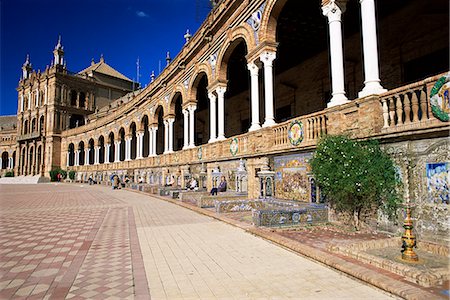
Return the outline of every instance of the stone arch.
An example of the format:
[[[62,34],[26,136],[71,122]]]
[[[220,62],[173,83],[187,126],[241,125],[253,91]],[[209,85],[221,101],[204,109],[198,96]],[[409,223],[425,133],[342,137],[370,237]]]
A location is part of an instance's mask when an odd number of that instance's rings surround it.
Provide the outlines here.
[[[37,121],[36,117],[33,117],[31,122],[31,126],[30,133],[33,133],[37,131]]]
[[[155,106],[155,108],[150,118],[149,119],[150,124],[158,124],[158,113],[162,108],[163,116],[167,115],[165,113],[164,103],[163,105],[162,101],[159,101]]]
[[[44,115],[41,115],[39,119],[39,132],[42,134],[45,130],[45,120]]]
[[[145,129],[145,128],[146,122],[148,126],[149,119],[150,121],[149,114],[147,113],[143,113],[140,117],[136,124],[139,124],[138,127],[141,131]]]
[[[202,77],[202,74],[205,74],[210,83],[213,77],[211,67],[207,63],[203,63],[196,67],[190,80],[189,87],[187,93],[187,99],[188,101],[197,100],[196,97],[197,87],[199,79]]]
[[[175,109],[176,101],[179,95],[181,96],[182,100],[182,104],[184,104],[188,101],[186,96],[186,92],[184,87],[180,85],[177,85],[175,89],[173,91],[170,97],[170,101],[168,107],[168,113],[171,115],[175,115]]]
[[[97,144],[99,148],[99,154],[98,163],[102,164],[103,163],[105,162],[105,139],[102,133],[98,138],[97,143]]]
[[[142,149],[142,153],[143,157],[147,157],[150,153],[149,152],[149,138],[150,140],[149,127],[150,123],[149,122],[150,118],[149,118],[148,114],[143,114],[140,119],[139,128],[143,133],[143,145],[141,145]]]
[[[258,33],[260,43],[265,42],[276,43],[276,33],[278,16],[279,16],[284,6],[288,0],[268,0],[264,9],[262,16],[260,27]],[[318,7],[320,4],[318,1]]]
[[[216,79],[220,81],[226,81],[227,73],[228,60],[234,49],[240,42],[242,39],[247,47],[247,52],[250,53],[256,46],[252,31],[249,27],[249,25],[241,25],[233,30],[228,34],[226,39],[223,44],[224,45],[221,49],[218,56],[217,62]]]
[[[79,158],[79,164],[80,166],[85,164],[85,153],[84,148],[85,150],[85,145],[84,141],[81,140],[78,144]]]
[[[134,160],[135,158],[136,160],[137,152],[137,123],[134,121],[132,121],[128,128],[129,132],[129,136],[131,137],[130,154],[130,158]]]
[[[2,161],[1,162],[1,169],[7,169],[8,167],[9,157],[9,153],[7,151],[3,151],[1,157]]]
[[[120,161],[124,161],[125,159],[125,139],[126,131],[124,127],[122,127],[118,130],[117,141],[119,141],[120,142],[118,152],[119,150],[119,159]]]
[[[88,152],[88,157],[87,161],[89,165],[93,165],[94,164],[95,152],[95,142],[94,138],[90,138],[88,142],[89,151]]]
[[[117,137],[117,133],[116,135],[113,130],[109,132],[108,137],[107,143],[110,145],[109,148],[109,157],[107,157],[104,159],[108,162],[114,162],[115,158],[115,137]]]
[[[67,161],[68,166],[74,166],[75,154],[75,146],[73,142],[70,142],[68,146],[68,154],[69,152],[68,159],[68,163]]]

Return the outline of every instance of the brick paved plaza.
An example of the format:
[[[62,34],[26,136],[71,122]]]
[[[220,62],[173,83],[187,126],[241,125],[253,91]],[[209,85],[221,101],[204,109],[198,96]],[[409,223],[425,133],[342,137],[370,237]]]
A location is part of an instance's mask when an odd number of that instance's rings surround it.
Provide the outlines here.
[[[93,299],[115,298],[120,299],[199,299],[229,298],[242,299],[268,298],[373,299],[389,298],[386,294],[365,285],[237,228],[170,203],[145,195],[123,190],[113,191],[105,187],[98,186],[55,184],[35,185],[0,185],[1,202],[1,261],[0,298],[60,299],[64,298]]]

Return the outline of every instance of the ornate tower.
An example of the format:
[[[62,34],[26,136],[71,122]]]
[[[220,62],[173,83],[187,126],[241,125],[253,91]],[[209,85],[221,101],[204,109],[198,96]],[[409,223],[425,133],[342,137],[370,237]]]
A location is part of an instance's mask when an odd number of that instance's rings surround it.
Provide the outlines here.
[[[29,59],[29,55],[27,54],[26,60],[23,65],[22,68],[22,76],[23,80],[28,79],[32,71],[32,66]]]
[[[56,44],[55,48],[53,52],[54,56],[54,65],[56,66],[60,65],[63,66],[64,64],[64,52],[63,48],[64,48],[61,44],[61,36],[59,36],[57,46]]]

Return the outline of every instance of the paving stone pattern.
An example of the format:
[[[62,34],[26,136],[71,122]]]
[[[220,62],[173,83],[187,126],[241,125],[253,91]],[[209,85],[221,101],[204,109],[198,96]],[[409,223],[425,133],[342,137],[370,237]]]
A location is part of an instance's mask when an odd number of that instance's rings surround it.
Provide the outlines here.
[[[213,219],[149,196],[123,190],[113,191],[105,187],[56,184],[42,184],[30,186],[16,186],[0,185],[0,299],[106,299],[110,298],[121,299],[255,299],[282,298],[323,299],[385,299],[388,295],[241,230]]]

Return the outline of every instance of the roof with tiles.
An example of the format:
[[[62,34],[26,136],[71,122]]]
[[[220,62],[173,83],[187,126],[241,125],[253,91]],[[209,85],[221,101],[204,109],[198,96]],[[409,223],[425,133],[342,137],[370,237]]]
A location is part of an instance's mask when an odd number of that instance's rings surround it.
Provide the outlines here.
[[[92,60],[91,66],[79,72],[78,74],[82,75],[87,74],[88,76],[93,74],[94,72],[108,75],[109,76],[132,82],[132,80],[128,78],[107,64],[104,60],[103,55],[98,63],[93,62]]]

